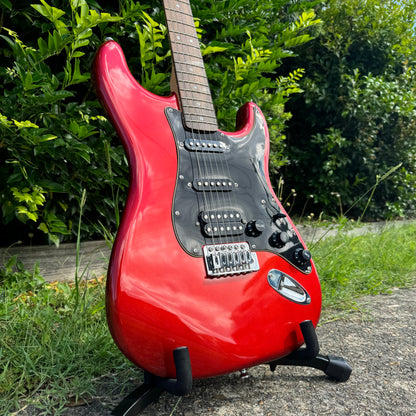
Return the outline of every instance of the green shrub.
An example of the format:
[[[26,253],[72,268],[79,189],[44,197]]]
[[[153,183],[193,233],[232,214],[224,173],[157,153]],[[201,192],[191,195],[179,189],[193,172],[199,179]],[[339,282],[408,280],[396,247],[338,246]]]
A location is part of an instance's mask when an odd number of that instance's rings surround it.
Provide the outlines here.
[[[306,75],[300,83],[305,93],[288,103],[288,108],[295,115],[289,122],[288,137],[288,155],[291,162],[285,173],[287,181],[301,195],[315,194],[315,212],[324,211],[331,215],[340,214],[338,203],[341,199],[343,212],[347,210],[386,172],[402,163],[402,167],[378,185],[367,213],[367,219],[412,215],[416,214],[414,202],[416,191],[416,132],[415,128],[416,100],[414,93],[416,83],[414,66],[416,62],[414,25],[415,21],[414,4],[407,2],[368,0],[356,0],[350,1],[328,0],[317,14],[322,18],[323,24],[316,36],[293,61],[292,65],[305,67]],[[367,202],[364,197],[350,213],[359,217]],[[298,206],[299,212],[303,205],[301,200]]]
[[[129,0],[119,1],[116,5],[93,0],[40,0],[39,4],[29,5],[25,2],[2,0],[2,19],[0,53],[3,65],[0,69],[2,92],[0,96],[0,160],[0,202],[2,209],[1,244],[9,244],[18,239],[28,241],[30,236],[37,242],[47,240],[56,243],[74,238],[73,224],[77,222],[81,195],[86,189],[87,195],[83,216],[82,238],[94,238],[101,228],[111,233],[117,229],[120,208],[124,203],[128,186],[128,170],[124,153],[93,92],[90,79],[90,67],[96,50],[105,37],[110,36],[121,43],[133,73],[144,87],[158,94],[168,94],[171,65],[166,29],[160,5],[148,6]],[[291,94],[301,91],[297,84],[303,72],[296,68],[289,74],[277,77],[276,71],[284,59],[294,55],[295,48],[310,40],[309,29],[319,22],[310,8],[315,3],[304,1],[294,3],[288,0],[256,2],[251,0],[217,2],[191,1],[194,11],[220,126],[226,130],[233,130],[236,111],[244,102],[253,100],[262,106],[270,126],[272,145],[271,159],[275,168],[285,163],[283,127],[290,116],[283,108]]]
[[[1,184],[0,199],[2,210],[2,234],[8,244],[20,238],[27,240],[27,235],[45,234],[57,245],[62,237],[72,233],[72,224],[78,211],[79,199],[83,189],[88,189],[90,221],[99,218],[99,214],[114,218],[112,202],[105,190],[110,182],[124,188],[128,185],[123,177],[126,173],[122,150],[116,147],[109,148],[112,133],[107,121],[101,114],[89,84],[89,66],[94,50],[99,43],[99,36],[92,31],[100,28],[102,33],[110,22],[118,21],[119,17],[90,9],[85,1],[66,2],[67,11],[56,8],[43,1],[39,4],[19,9],[19,4],[15,5],[6,18],[0,35],[3,42],[0,52],[4,63],[0,71],[0,81],[2,85],[0,128],[2,139],[0,149],[1,166],[0,171]],[[116,179],[107,166],[111,160],[112,172],[120,172],[120,178]],[[16,27],[17,19],[21,36],[9,27]],[[86,231],[91,233],[92,229],[89,223],[85,225]],[[19,227],[17,220],[24,223],[25,227]],[[22,236],[14,230],[22,229]]]

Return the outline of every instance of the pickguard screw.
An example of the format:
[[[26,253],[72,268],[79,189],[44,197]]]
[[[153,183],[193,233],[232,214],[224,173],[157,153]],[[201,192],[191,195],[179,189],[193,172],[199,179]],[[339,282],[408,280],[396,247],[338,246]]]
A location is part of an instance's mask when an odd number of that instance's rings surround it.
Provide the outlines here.
[[[183,180],[184,179],[184,175],[179,175],[179,179]]]
[[[179,216],[180,214],[180,212],[179,211],[175,211],[175,216]]]
[[[266,204],[266,200],[262,199],[264,200],[261,200],[261,204],[265,205]]]
[[[187,185],[190,189],[192,187],[192,183],[190,182],[189,181]]]

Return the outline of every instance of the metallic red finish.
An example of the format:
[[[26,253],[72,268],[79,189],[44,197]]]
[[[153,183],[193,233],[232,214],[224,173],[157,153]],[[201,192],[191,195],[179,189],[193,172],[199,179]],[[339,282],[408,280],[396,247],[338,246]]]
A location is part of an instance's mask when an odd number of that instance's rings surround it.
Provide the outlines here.
[[[257,252],[260,268],[258,272],[222,278],[207,278],[203,259],[187,255],[177,242],[172,225],[171,210],[176,178],[177,156],[174,138],[164,113],[165,107],[179,108],[176,96],[160,97],[147,91],[138,84],[129,71],[122,50],[116,42],[108,41],[100,47],[95,60],[93,72],[97,92],[113,123],[124,145],[130,165],[130,192],[111,257],[107,287],[107,313],[110,330],[121,351],[135,364],[156,375],[164,377],[176,377],[171,350],[183,346],[189,347],[193,378],[200,378],[223,374],[280,358],[297,349],[304,342],[298,324],[306,319],[317,325],[321,308],[321,294],[319,282],[314,265],[310,274],[304,274],[278,256],[268,252]],[[268,284],[267,274],[273,267],[295,278],[308,292],[312,300],[309,305],[296,304],[281,296]],[[240,110],[237,123],[239,131],[226,134],[238,137],[245,135],[250,131],[254,122],[253,110],[254,104],[248,103]],[[265,166],[268,166],[269,142],[267,127],[264,121],[266,134]],[[267,180],[271,190],[270,181],[266,172]]]

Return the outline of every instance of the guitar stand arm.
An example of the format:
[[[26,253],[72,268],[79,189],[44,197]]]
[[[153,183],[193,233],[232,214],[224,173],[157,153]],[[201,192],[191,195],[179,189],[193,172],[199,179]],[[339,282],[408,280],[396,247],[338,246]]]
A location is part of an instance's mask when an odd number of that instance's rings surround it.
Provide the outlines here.
[[[271,371],[275,371],[277,365],[300,366],[304,366],[314,368],[321,370],[329,377],[340,382],[344,382],[348,380],[352,371],[351,367],[349,365],[343,358],[330,355],[326,356],[319,354],[319,344],[315,330],[311,321],[305,321],[300,324],[300,328],[305,342],[305,348],[300,348],[287,356],[278,360],[269,363]]]
[[[182,396],[190,393],[192,386],[192,373],[188,347],[180,347],[173,350],[173,355],[176,372],[176,379],[170,379],[157,376],[145,371],[144,376],[144,383],[126,397],[123,400],[111,413],[115,416],[136,416],[150,404],[157,401],[162,393],[165,391],[178,396]]]

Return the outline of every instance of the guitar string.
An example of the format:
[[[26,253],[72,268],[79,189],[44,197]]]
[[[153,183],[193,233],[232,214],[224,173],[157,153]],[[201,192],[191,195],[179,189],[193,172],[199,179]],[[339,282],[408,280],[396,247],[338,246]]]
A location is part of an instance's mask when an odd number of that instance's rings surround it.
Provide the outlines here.
[[[223,234],[226,242],[230,242],[234,240],[232,220],[225,212],[228,206],[229,210],[238,205],[232,203],[230,193],[235,197],[233,190],[234,186],[234,182],[231,177],[225,148],[223,153],[207,152],[205,157],[201,149],[201,158],[197,149],[194,153],[200,180],[202,181],[202,191],[205,209],[203,210],[211,214],[206,226],[212,228],[212,243],[215,243],[216,227],[220,244],[223,243]],[[189,44],[182,42],[182,38],[178,31],[170,29],[170,31],[175,39],[173,40],[181,51],[181,56],[190,56],[194,58],[200,58],[192,54],[189,54],[183,51],[183,47],[189,47],[200,50],[199,44]],[[201,92],[197,86],[196,77],[191,77],[187,84],[195,84],[191,90],[184,88],[188,93],[190,90],[193,98],[193,110],[195,110],[195,103],[202,101],[212,104],[212,100],[201,100]],[[170,19],[171,22],[182,26],[185,38],[191,42],[194,38],[198,43],[198,39],[187,32],[183,25],[187,26],[192,32],[191,25],[184,21],[180,22]],[[191,125],[191,137],[196,137],[202,145],[203,140],[210,140],[207,134],[204,135],[194,128],[192,120]],[[219,188],[221,188],[221,180],[230,180],[233,184],[229,193],[224,189],[223,191],[215,190],[218,180],[220,183]],[[177,76],[187,75],[187,72],[178,68],[177,72]],[[192,14],[187,13],[188,17],[192,20],[193,29],[195,30]],[[206,81],[206,74],[198,74],[198,77],[203,77]],[[187,5],[179,0],[175,3],[180,7],[180,3]],[[197,111],[192,111],[192,115],[198,117]],[[227,228],[227,222],[230,229],[230,234],[228,237]],[[205,187],[206,179],[209,183],[205,192]],[[209,86],[207,82],[208,93],[207,96],[211,97],[209,93]],[[184,110],[184,102],[181,102],[183,112]],[[178,11],[169,9],[174,14]],[[217,172],[218,179],[212,172]],[[213,182],[214,181],[213,189],[209,189]],[[197,202],[200,207],[199,200],[197,196]],[[223,210],[216,209],[223,206]],[[179,64],[186,65],[185,61]],[[193,65],[198,69],[198,65]],[[204,65],[202,60],[201,67]],[[228,204],[227,201],[227,192],[228,194]],[[215,169],[212,167],[215,163]],[[215,214],[217,210],[220,213]],[[224,170],[224,165],[227,171]],[[229,185],[226,182],[225,186]],[[199,210],[201,213],[201,206]],[[224,232],[222,233],[221,227]],[[226,214],[228,218],[225,218]],[[207,197],[208,192],[209,198]],[[221,169],[219,167],[220,163]]]
[[[224,235],[225,243],[229,243],[231,237],[227,235],[227,222],[229,222],[229,218],[225,218],[225,212],[232,208],[226,203],[225,190],[222,191],[221,188],[222,182],[227,175],[224,173],[223,164],[223,159],[226,158],[226,149],[224,149],[224,152],[214,153],[209,156],[211,171],[216,172],[217,174],[217,178],[213,177],[214,188],[212,192],[216,195],[217,204],[216,205],[223,208],[219,212],[218,224],[219,232],[220,236]],[[221,136],[217,131],[217,136],[220,135],[219,141],[221,141]],[[217,189],[217,184],[219,181],[221,183]],[[225,231],[222,233],[221,227]]]
[[[202,152],[200,156],[196,145],[195,158],[199,178],[202,182],[202,190],[201,190],[203,197],[204,205],[203,207],[199,204],[198,191],[196,191],[197,197],[198,209],[199,213],[204,211],[209,213],[213,209],[212,193],[205,191],[205,183],[204,179],[207,175],[207,170]],[[177,42],[181,40],[181,34],[174,30],[170,32],[175,37],[174,41],[179,49],[183,52],[182,49],[188,45],[183,42]],[[197,130],[194,131],[193,120],[188,127],[190,130],[191,137],[196,141],[202,143],[201,139],[203,139]],[[200,94],[200,92],[197,85],[193,85],[194,88],[190,89],[185,89],[186,93],[190,92],[192,96],[192,102],[196,102],[195,94]],[[185,39],[188,39],[191,43],[191,39],[195,38],[191,35],[185,33]],[[186,72],[182,71],[182,73],[180,72],[175,75],[178,77],[186,76]],[[212,240],[212,245],[215,241],[215,238],[213,234],[212,237],[208,236],[208,238]],[[207,192],[211,197],[210,203],[207,196]],[[184,102],[181,102],[182,106],[182,111],[184,111]],[[202,235],[206,244],[207,242],[205,235]],[[189,155],[192,161],[192,151]],[[203,224],[200,224],[200,228],[203,228]],[[209,227],[209,220],[207,223],[207,227]],[[203,218],[198,218],[200,222]],[[193,54],[192,57],[196,58]],[[184,91],[183,87],[181,90]],[[193,17],[192,22],[193,24]]]
[[[220,156],[214,152],[210,153],[209,150],[205,155],[202,148],[201,150],[202,170],[201,181],[203,181],[202,190],[205,193],[209,193],[205,200],[210,202],[205,209],[209,216],[207,224],[207,228],[211,228],[212,240],[213,245],[217,239],[221,245],[223,242],[223,237],[221,234],[221,227],[225,227],[223,217],[218,218],[218,208],[221,204],[218,204],[218,194],[215,189],[210,189],[215,176],[212,164],[212,159],[216,156]],[[210,100],[206,100],[208,105],[212,105],[212,99],[210,95],[209,86],[206,77],[204,65],[202,59],[199,55],[200,51],[199,42],[196,35],[193,17],[189,17],[192,19],[194,39],[196,44],[192,45],[197,49],[198,61],[201,65],[197,67],[196,73],[201,77],[205,84],[193,85],[194,88],[192,114],[198,117],[198,112],[195,106],[201,99],[202,88],[206,88],[208,90],[204,92]],[[211,141],[210,134],[197,131],[198,139],[202,141]],[[196,77],[190,76],[191,80],[195,83]],[[215,116],[215,112],[214,114],[208,114],[209,117]],[[199,155],[197,151],[197,157],[199,160]],[[207,184],[206,192],[205,190],[206,182]],[[206,119],[202,121],[206,123]]]
[[[181,49],[179,43],[181,33],[180,28],[183,28],[183,18],[181,23],[176,21],[175,20],[175,9],[169,5],[169,0],[164,0],[164,6],[167,26],[170,38],[172,53],[172,62],[174,69],[174,75],[176,78],[176,82],[178,86],[178,98],[181,104],[182,116],[182,122],[185,127],[184,112],[184,104],[181,95],[181,91],[184,92],[180,87],[181,80],[179,79],[181,75],[177,68],[179,64],[175,58],[178,58],[180,50]],[[191,169],[193,173],[195,170],[195,163],[199,176],[201,171],[200,165],[198,157],[192,158],[192,150],[188,150],[189,157],[191,164]],[[199,212],[201,209],[201,201],[197,192],[196,197]],[[206,196],[203,192],[202,196],[203,198],[203,204],[206,205]],[[187,135],[186,128],[185,131],[185,142],[186,144]],[[191,128],[190,136],[192,141],[193,133]],[[178,49],[178,53],[174,53],[174,49]],[[193,186],[192,182],[189,182],[189,187]],[[187,172],[183,172],[186,179]],[[177,23],[178,29],[174,28]],[[180,7],[179,3],[177,1],[176,4]],[[184,185],[188,187],[188,184]],[[196,220],[198,224],[198,218]],[[192,175],[194,178],[195,174]]]
[[[218,240],[222,243],[224,237],[226,242],[231,242],[234,240],[233,229],[233,223],[238,223],[230,217],[236,214],[226,214],[227,208],[231,211],[236,204],[232,204],[230,194],[227,199],[227,190],[221,191],[222,180],[231,180],[230,170],[228,165],[226,148],[223,152],[206,153],[206,157],[200,156],[204,163],[203,170],[205,174],[204,177],[208,179],[208,187],[207,191],[210,195],[211,207],[208,211],[212,214],[210,219],[212,231],[212,240],[215,241],[215,235],[218,234]],[[197,74],[200,76],[204,75],[204,79],[206,79],[206,74]],[[221,183],[216,191],[217,182]],[[213,189],[208,189],[213,183]],[[229,236],[227,230],[227,226],[230,230]],[[217,172],[216,178],[212,173]],[[207,135],[204,136],[198,135],[204,139]],[[203,67],[203,60],[200,65]],[[202,187],[205,189],[205,182]],[[225,158],[226,163],[222,162]],[[212,98],[209,103],[212,104]],[[224,209],[216,209],[221,207]],[[200,102],[200,97],[197,98]],[[207,82],[207,89],[209,87]],[[231,188],[231,193],[233,193]],[[198,49],[199,52],[199,44]]]

